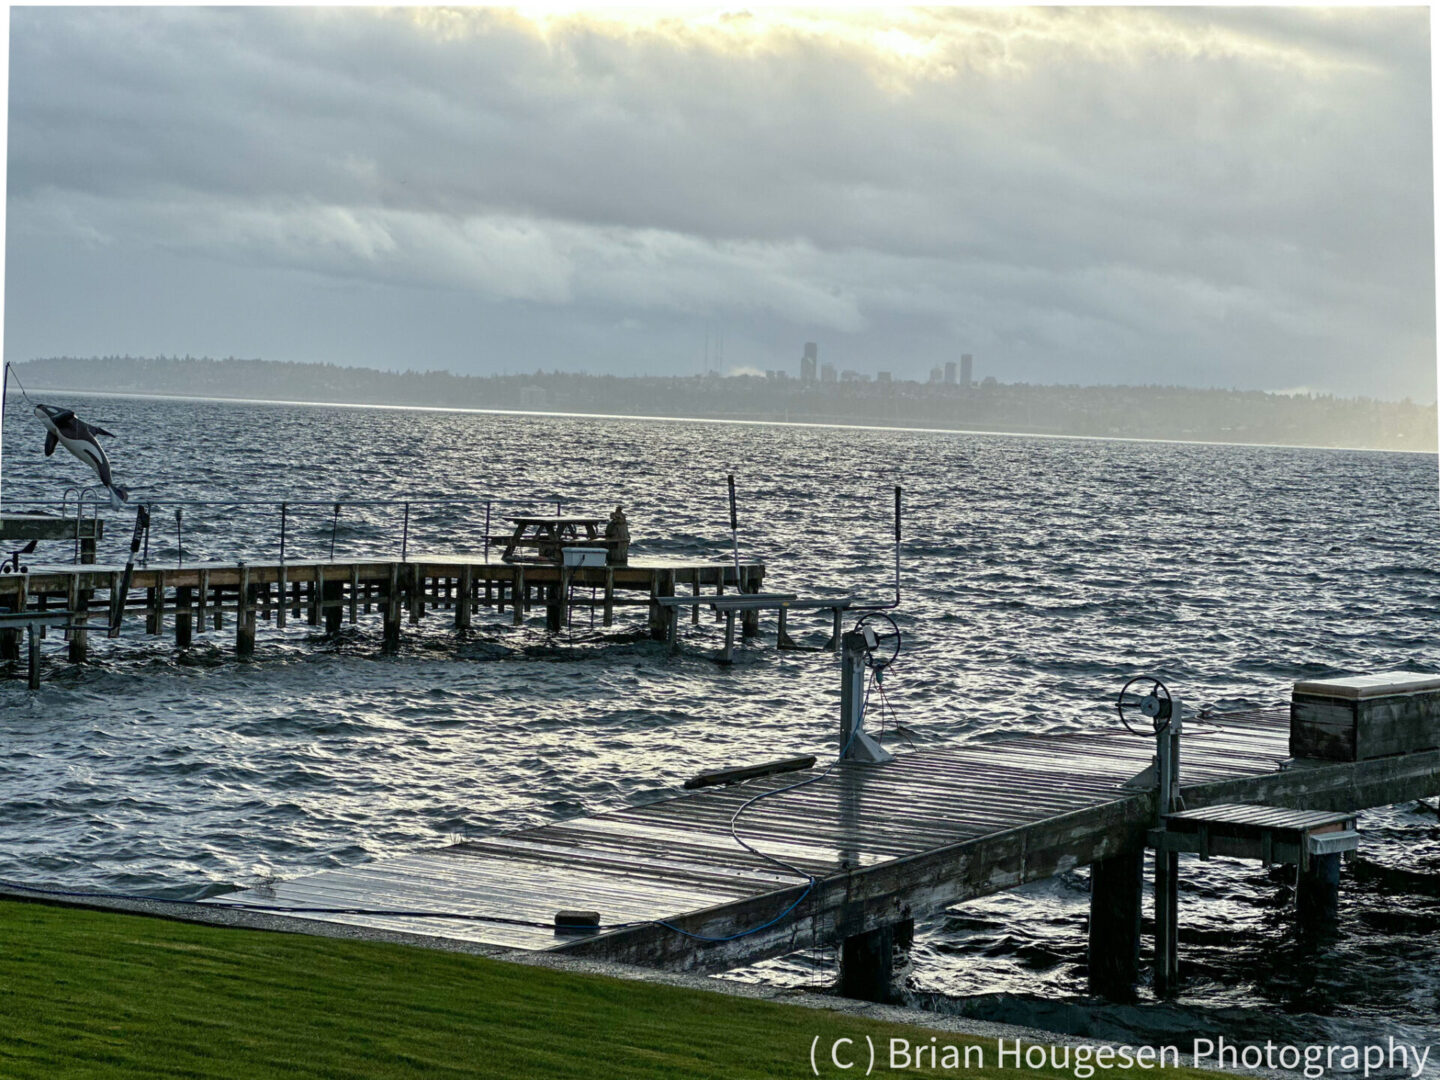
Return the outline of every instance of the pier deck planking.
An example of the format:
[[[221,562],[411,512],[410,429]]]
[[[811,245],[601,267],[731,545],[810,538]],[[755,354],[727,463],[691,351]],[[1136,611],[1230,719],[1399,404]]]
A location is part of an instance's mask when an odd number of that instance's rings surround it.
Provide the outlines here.
[[[451,611],[457,629],[471,629],[473,614],[486,607],[519,625],[533,608],[540,608],[552,633],[565,628],[575,608],[601,613],[600,626],[611,626],[616,608],[646,608],[651,636],[660,641],[673,634],[676,613],[659,602],[684,585],[695,595],[758,594],[766,571],[762,563],[643,556],[615,566],[575,567],[525,560],[510,562],[463,555],[418,553],[401,559],[292,560],[262,563],[204,561],[134,566],[127,580],[122,564],[66,563],[28,565],[23,573],[0,574],[0,610],[40,612],[63,609],[74,613],[65,628],[72,663],[86,660],[87,636],[111,628],[112,603],[119,597],[121,620],[143,617],[146,631],[154,636],[173,628],[179,648],[191,645],[195,636],[222,630],[226,615],[231,616],[237,652],[247,656],[254,648],[255,619],[273,620],[283,628],[290,613],[332,632],[377,608],[385,624],[385,649],[398,648],[402,618],[417,623],[428,610]],[[18,630],[0,629],[0,661],[19,659]],[[758,612],[743,617],[746,637],[758,634]]]
[[[684,936],[660,921],[710,938],[729,938],[773,920],[802,894],[807,882],[736,845],[729,828],[736,809],[756,794],[782,789],[824,770],[770,776],[593,816],[467,841],[444,849],[306,877],[219,897],[217,901],[285,908],[322,907],[456,912],[543,924],[535,926],[354,914],[296,916],[528,950],[554,950],[597,958],[691,970],[719,970],[842,939],[1125,852],[1143,850],[1155,813],[1155,793],[1123,786],[1151,762],[1153,743],[1124,733],[1036,735],[905,754],[882,766],[844,761],[811,785],[765,799],[741,815],[738,831],[747,841],[818,879],[793,915],[758,933],[714,943]],[[1345,812],[1440,793],[1440,750],[1360,763],[1329,763],[1280,768],[1288,753],[1288,708],[1219,717],[1208,733],[1198,721],[1182,755],[1182,789],[1189,808],[1243,802]],[[598,910],[607,929],[587,936],[558,935],[549,926],[560,909]]]

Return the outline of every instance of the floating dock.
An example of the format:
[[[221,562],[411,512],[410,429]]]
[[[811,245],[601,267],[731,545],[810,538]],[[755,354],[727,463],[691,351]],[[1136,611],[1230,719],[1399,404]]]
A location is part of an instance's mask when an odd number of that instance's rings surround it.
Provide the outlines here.
[[[216,902],[291,912],[297,929],[335,923],[681,970],[713,972],[816,946],[842,946],[841,992],[877,1000],[889,993],[892,945],[913,930],[913,920],[952,905],[1092,864],[1091,979],[1095,991],[1124,997],[1137,978],[1144,854],[1159,843],[1172,861],[1178,848],[1204,853],[1206,807],[1216,807],[1215,834],[1260,836],[1268,860],[1300,862],[1302,886],[1337,859],[1344,846],[1307,833],[1344,830],[1344,817],[1362,809],[1440,794],[1440,749],[1354,762],[1290,760],[1291,714],[1284,708],[1211,717],[1185,740],[1183,842],[1156,841],[1160,791],[1143,786],[1156,744],[1124,733],[1039,735],[912,753],[878,765],[843,759],[812,784],[758,801],[739,817],[738,835],[814,879],[810,882],[737,845],[730,824],[742,804],[819,772],[787,772],[606,813],[460,843],[443,849],[302,877],[215,898]],[[556,919],[598,914],[595,931],[556,930]],[[433,918],[405,913],[450,913],[457,918]]]

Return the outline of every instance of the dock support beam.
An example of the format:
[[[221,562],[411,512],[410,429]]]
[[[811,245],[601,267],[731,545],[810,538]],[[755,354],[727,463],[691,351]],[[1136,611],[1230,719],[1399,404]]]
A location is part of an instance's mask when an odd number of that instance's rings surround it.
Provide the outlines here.
[[[1088,953],[1089,961],[1089,988],[1092,993],[1116,1001],[1133,1000],[1137,978],[1141,931],[1141,909],[1143,889],[1144,850],[1137,850],[1092,863]]]

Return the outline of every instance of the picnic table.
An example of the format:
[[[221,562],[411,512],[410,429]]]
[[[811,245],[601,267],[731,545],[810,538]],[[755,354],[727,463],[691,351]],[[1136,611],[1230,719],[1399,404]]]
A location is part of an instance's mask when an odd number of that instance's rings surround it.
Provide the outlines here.
[[[561,561],[561,548],[567,544],[606,545],[601,532],[606,519],[590,517],[553,517],[524,516],[508,518],[513,527],[512,535],[501,540],[505,545],[501,558],[506,561],[514,560],[516,547],[534,547],[542,560],[557,562]]]

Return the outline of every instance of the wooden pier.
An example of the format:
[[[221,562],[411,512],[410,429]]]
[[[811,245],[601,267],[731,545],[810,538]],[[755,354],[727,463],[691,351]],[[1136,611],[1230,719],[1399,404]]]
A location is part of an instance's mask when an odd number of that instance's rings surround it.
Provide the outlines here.
[[[383,648],[391,652],[399,647],[402,625],[417,623],[430,612],[449,613],[457,630],[471,629],[476,614],[487,610],[520,627],[535,608],[543,610],[548,631],[556,634],[570,625],[574,609],[596,613],[600,627],[612,627],[618,609],[645,608],[652,638],[673,640],[680,608],[663,601],[686,595],[696,622],[701,606],[760,592],[766,571],[763,563],[645,558],[614,566],[572,566],[534,561],[495,562],[466,557],[417,555],[403,559],[315,560],[257,563],[191,563],[135,567],[127,583],[124,566],[87,563],[30,565],[25,572],[0,575],[0,610],[10,622],[0,628],[0,661],[20,659],[21,622],[60,629],[66,637],[70,662],[84,662],[93,635],[117,636],[125,622],[143,620],[145,632],[157,636],[173,632],[176,647],[188,648],[197,636],[232,632],[237,655],[253,654],[257,624],[264,620],[284,629],[290,619],[301,619],[332,634],[368,615],[378,616],[383,626]],[[742,633],[749,638],[759,633],[759,608],[742,611]]]
[[[772,775],[611,812],[478,839],[423,853],[313,875],[214,898],[216,902],[291,911],[298,930],[329,922],[682,970],[717,971],[816,946],[841,946],[842,992],[878,1000],[888,992],[892,942],[911,931],[915,917],[1088,864],[1092,865],[1091,978],[1096,990],[1123,996],[1138,972],[1143,855],[1155,841],[1159,792],[1131,783],[1153,763],[1155,742],[1119,732],[1039,735],[912,753],[880,765],[844,760],[813,784],[757,802],[739,818],[738,835],[814,879],[809,882],[738,846],[730,822],[744,802],[819,771]],[[1210,806],[1228,823],[1240,804],[1334,812],[1301,822],[1334,827],[1333,815],[1440,794],[1440,748],[1357,762],[1289,760],[1290,713],[1279,709],[1216,716],[1188,732],[1181,776],[1184,804],[1191,815]],[[560,912],[598,914],[599,929],[588,933],[554,928]],[[427,918],[405,912],[453,913],[466,918]]]

